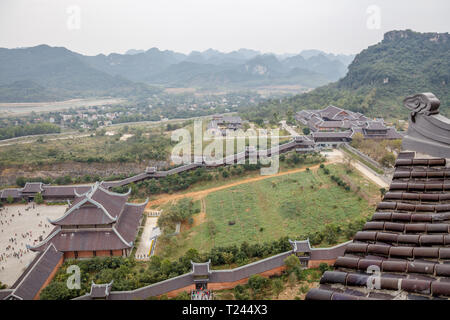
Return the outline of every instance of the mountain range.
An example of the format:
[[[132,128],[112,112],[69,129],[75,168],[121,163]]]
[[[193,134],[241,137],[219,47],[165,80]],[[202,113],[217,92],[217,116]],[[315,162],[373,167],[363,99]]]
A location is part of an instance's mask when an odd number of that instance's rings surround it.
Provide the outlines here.
[[[408,113],[402,106],[403,99],[407,96],[423,92],[433,92],[441,101],[441,113],[450,115],[450,33],[421,33],[410,30],[396,30],[385,33],[382,41],[369,47],[357,54],[349,66],[347,74],[337,81],[315,89],[307,93],[301,94],[281,100],[267,102],[243,111],[250,118],[261,117],[265,118],[272,117],[274,113],[283,114],[290,110],[295,111],[303,109],[319,109],[331,104],[340,107],[364,113],[368,115],[398,118],[406,118]]]
[[[353,59],[353,55],[339,55],[329,54],[316,50],[307,50],[295,55],[286,55],[264,54],[254,50],[244,49],[226,53],[211,49],[202,52],[196,51],[186,54],[154,48],[145,51],[132,49],[123,54],[114,53],[107,55],[86,56],[61,47],[51,47],[45,44],[33,47],[12,49],[0,48],[0,102],[44,101],[101,95],[116,96],[127,96],[139,94],[152,94],[164,87],[237,88],[248,88],[260,86],[284,84],[296,84],[310,89],[337,80],[345,75],[348,63]]]

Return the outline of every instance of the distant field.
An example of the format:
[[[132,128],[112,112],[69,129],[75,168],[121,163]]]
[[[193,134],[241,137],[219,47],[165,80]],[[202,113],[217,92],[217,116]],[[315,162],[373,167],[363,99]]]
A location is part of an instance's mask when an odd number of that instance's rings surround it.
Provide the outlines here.
[[[116,136],[109,136],[83,135],[65,139],[52,140],[45,138],[40,142],[25,143],[6,145],[1,146],[0,159],[0,166],[23,165],[31,166],[36,165],[69,162],[73,161],[78,162],[90,163],[95,162],[99,163],[106,162],[138,162],[151,159],[156,160],[165,160],[167,155],[170,151],[171,145],[169,138],[161,134],[157,129],[148,126],[146,130],[151,136],[143,134],[141,138],[134,137],[124,141],[119,139],[120,133]],[[134,134],[134,127],[129,129],[129,133]]]
[[[214,246],[238,245],[244,241],[251,243],[258,243],[278,239],[283,236],[298,237],[305,237],[308,233],[318,231],[329,223],[343,225],[358,218],[366,217],[374,212],[374,207],[370,205],[368,199],[378,199],[379,195],[378,188],[355,171],[347,175],[344,165],[328,165],[331,174],[326,176],[321,170],[307,172],[302,172],[241,185],[209,194],[206,198],[206,215],[203,223],[194,226],[181,234],[177,242],[177,248],[173,253],[174,258],[190,248],[194,248],[200,251],[208,251]],[[329,178],[332,174],[341,176],[355,187],[360,186],[360,192],[346,191]],[[216,229],[216,234],[211,238],[208,227],[208,221],[214,222]],[[235,225],[229,225],[229,221],[234,221]]]
[[[77,99],[62,101],[50,102],[28,103],[0,103],[0,112],[2,117],[6,116],[17,115],[21,114],[21,115],[33,112],[44,112],[59,111],[74,108],[86,107],[120,103],[125,101],[124,99],[110,98],[106,98],[104,99]]]

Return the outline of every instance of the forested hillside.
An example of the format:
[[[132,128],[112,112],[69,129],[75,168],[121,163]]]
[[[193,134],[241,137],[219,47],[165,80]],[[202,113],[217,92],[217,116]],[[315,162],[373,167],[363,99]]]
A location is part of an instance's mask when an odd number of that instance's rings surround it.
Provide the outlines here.
[[[147,97],[159,92],[165,87],[192,87],[206,89],[228,89],[239,90],[261,86],[288,85],[299,85],[305,88],[314,88],[337,80],[345,75],[349,62],[354,56],[327,54],[320,51],[309,50],[303,54],[289,56],[288,58],[246,49],[225,53],[210,49],[202,52],[194,51],[188,55],[168,50],[161,51],[157,47],[144,51],[135,50],[130,54],[120,54],[114,53],[107,55],[85,56],[61,47],[51,47],[47,45],[40,45],[35,47],[11,49],[0,48],[0,102],[31,102],[48,101],[98,96]]]
[[[0,102],[31,102],[48,101],[95,96],[128,96],[140,92],[151,94],[155,92],[154,88],[144,84],[135,83],[121,76],[112,75],[92,67],[83,60],[83,56],[62,47],[52,47],[45,45],[41,45],[29,48],[10,49],[0,48]]]
[[[345,77],[334,83],[315,89],[310,92],[282,100],[268,101],[256,107],[252,107],[242,112],[246,118],[268,118],[274,120],[284,114],[302,109],[312,109],[323,108],[330,104],[373,116],[378,116],[400,118],[407,118],[407,113],[402,106],[402,101],[405,96],[422,92],[433,92],[441,101],[441,112],[448,115],[450,111],[450,94],[449,90],[450,70],[450,35],[446,33],[421,33],[408,30],[404,31],[392,31],[385,34],[383,40],[379,43],[369,47],[358,54],[348,68],[348,72]]]

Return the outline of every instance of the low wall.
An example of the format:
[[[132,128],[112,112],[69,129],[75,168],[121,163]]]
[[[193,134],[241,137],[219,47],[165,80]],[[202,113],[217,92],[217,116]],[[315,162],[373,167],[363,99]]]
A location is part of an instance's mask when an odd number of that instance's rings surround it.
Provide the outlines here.
[[[381,170],[382,170],[386,169],[384,168],[376,161],[370,157],[359,150],[353,147],[349,144],[345,144],[345,148],[346,148],[350,151],[357,154],[359,156],[365,160],[370,163],[377,168]]]
[[[328,264],[328,265],[333,266],[336,260],[337,259],[331,259],[327,260],[309,260],[308,263],[308,268],[318,268],[322,262],[323,263]]]
[[[233,269],[223,270],[211,270],[209,275],[208,288],[214,290],[233,289],[236,285],[247,283],[251,275],[258,274],[262,276],[267,277],[274,275],[280,275],[286,268],[284,261],[287,257],[293,254],[292,250],[280,254]],[[195,289],[194,275],[192,270],[191,272],[144,287],[135,290],[127,291],[112,291],[107,299],[114,300],[140,300],[152,297],[160,296],[165,294],[169,297],[174,297],[184,291],[188,292]],[[317,268],[321,263],[334,264],[337,257],[343,255],[346,247],[351,241],[328,248],[318,248],[312,249],[308,263],[308,268]],[[90,299],[89,294],[75,299]]]
[[[208,283],[208,289],[215,290],[220,290],[231,289],[240,284],[242,285],[247,283],[249,278],[248,277],[236,281],[230,282],[226,282]],[[258,274],[264,277],[269,277],[275,275],[281,275],[281,274],[286,268],[285,266],[282,266],[275,268]]]
[[[226,270],[212,270],[209,277],[208,288],[215,290],[233,288],[238,284],[245,284],[251,275],[256,274],[267,277],[271,275],[280,274],[284,269],[284,259],[293,253],[289,251],[249,264],[234,269]],[[170,297],[173,297],[184,291],[189,291],[195,289],[194,277],[192,272],[173,278],[145,287],[130,291],[118,291],[109,293],[109,299],[114,300],[130,300],[145,299],[152,296],[160,296],[166,294]]]

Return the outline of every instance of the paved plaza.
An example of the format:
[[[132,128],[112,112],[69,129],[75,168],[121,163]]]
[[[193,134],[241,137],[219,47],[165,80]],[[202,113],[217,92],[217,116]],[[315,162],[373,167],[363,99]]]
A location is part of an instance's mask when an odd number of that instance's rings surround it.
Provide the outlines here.
[[[37,253],[31,251],[26,248],[27,244],[32,245],[36,244],[43,239],[53,230],[53,226],[48,222],[48,219],[54,219],[63,215],[67,207],[64,205],[38,205],[33,202],[28,204],[21,204],[7,205],[0,209],[0,281],[10,287],[18,278]]]

